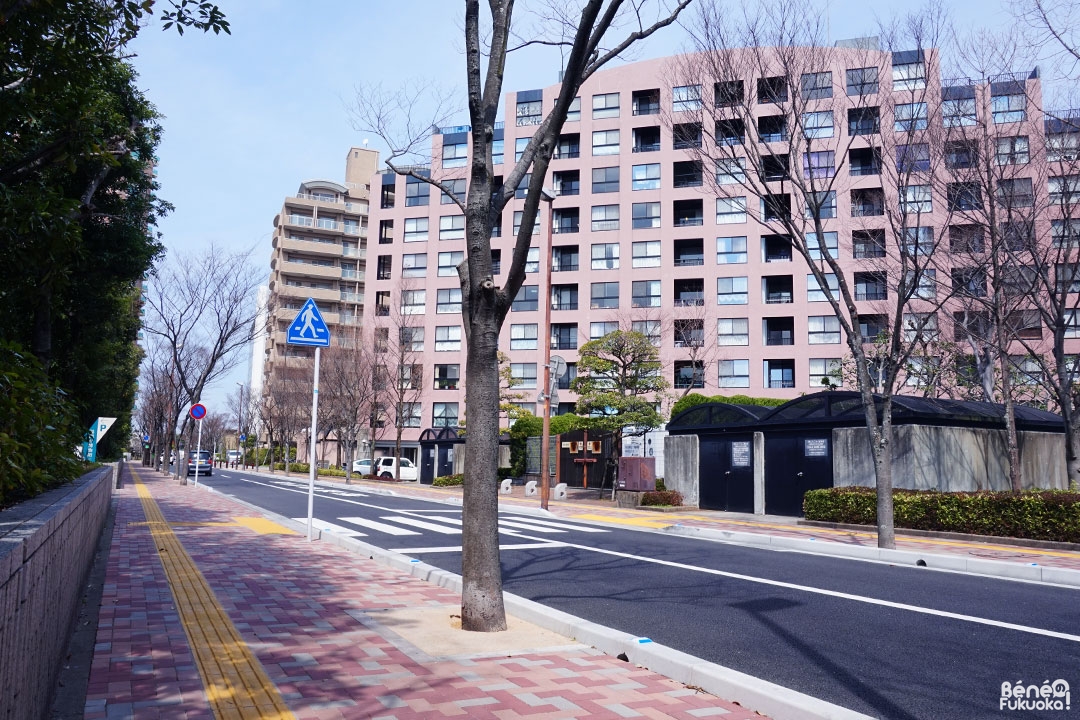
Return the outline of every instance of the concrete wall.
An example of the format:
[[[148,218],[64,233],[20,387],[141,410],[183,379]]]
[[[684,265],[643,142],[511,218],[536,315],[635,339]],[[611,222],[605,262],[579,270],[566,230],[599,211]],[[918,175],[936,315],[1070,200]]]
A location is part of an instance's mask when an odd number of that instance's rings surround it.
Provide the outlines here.
[[[664,438],[665,473],[664,479],[667,490],[677,491],[682,494],[684,505],[698,508],[699,502],[699,440],[697,435],[669,435]]]
[[[109,507],[115,467],[106,467],[87,474],[73,484],[46,493],[0,514],[0,681],[0,720],[30,720],[46,716],[85,581]]]
[[[894,427],[893,472],[894,487],[912,489],[935,489],[943,491],[1010,490],[1004,430],[905,425]],[[1068,488],[1064,456],[1064,435],[1049,433],[1021,432],[1020,448],[1024,488]],[[873,486],[875,481],[872,458],[865,428],[840,428],[833,431],[834,486]]]

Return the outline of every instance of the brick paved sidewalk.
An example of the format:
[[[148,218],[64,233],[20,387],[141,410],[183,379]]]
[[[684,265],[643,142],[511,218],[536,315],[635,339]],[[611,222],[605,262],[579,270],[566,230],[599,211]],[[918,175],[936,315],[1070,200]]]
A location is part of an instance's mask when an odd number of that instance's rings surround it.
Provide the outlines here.
[[[743,708],[558,636],[517,651],[498,647],[506,633],[480,636],[492,649],[457,654],[445,647],[421,647],[426,624],[446,622],[459,610],[460,596],[326,543],[309,543],[300,535],[277,534],[265,523],[235,520],[253,512],[225,497],[178,485],[154,472],[137,471],[168,525],[150,522],[132,477],[116,495],[118,506],[86,706],[86,719],[215,717],[200,670],[199,649],[191,646],[181,618],[186,600],[204,577],[216,601],[270,683],[297,718],[629,718],[703,718],[723,715],[731,720],[761,717]],[[202,577],[185,576],[179,608],[163,566],[187,552]],[[252,706],[239,708],[235,717],[289,717]],[[479,634],[455,632],[474,642]]]

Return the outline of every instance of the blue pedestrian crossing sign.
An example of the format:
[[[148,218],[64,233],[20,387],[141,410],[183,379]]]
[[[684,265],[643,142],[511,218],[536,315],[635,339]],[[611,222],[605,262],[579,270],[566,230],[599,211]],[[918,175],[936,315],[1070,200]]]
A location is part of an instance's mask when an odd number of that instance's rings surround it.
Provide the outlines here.
[[[328,347],[330,343],[330,332],[320,312],[313,299],[309,298],[301,309],[287,331],[287,344],[321,347]]]

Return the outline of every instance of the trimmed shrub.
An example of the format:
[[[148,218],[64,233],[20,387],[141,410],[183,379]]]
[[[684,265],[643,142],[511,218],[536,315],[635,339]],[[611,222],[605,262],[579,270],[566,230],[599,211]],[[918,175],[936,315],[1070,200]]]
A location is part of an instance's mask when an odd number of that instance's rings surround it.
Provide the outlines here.
[[[464,474],[453,474],[453,475],[438,477],[434,479],[433,486],[440,487],[444,487],[459,486],[463,484],[464,480]]]
[[[507,478],[514,477],[513,470],[511,467],[498,467],[497,470],[497,477],[501,480]]]
[[[893,490],[894,526],[900,528],[1041,540],[1080,543],[1080,493],[1061,491],[946,493],[935,491]],[[876,525],[876,491],[872,488],[847,487],[808,491],[804,497],[804,513],[807,520],[866,525]]]
[[[309,465],[306,463],[297,463],[290,463],[289,468],[290,472],[305,473],[309,473]],[[275,464],[275,469],[281,470],[285,470],[285,463],[280,462]]]
[[[657,491],[667,491],[666,486],[663,477],[656,477],[654,484],[654,489]]]
[[[646,492],[642,494],[641,505],[646,506],[681,506],[683,502],[682,494],[677,491],[666,491],[660,491]]]

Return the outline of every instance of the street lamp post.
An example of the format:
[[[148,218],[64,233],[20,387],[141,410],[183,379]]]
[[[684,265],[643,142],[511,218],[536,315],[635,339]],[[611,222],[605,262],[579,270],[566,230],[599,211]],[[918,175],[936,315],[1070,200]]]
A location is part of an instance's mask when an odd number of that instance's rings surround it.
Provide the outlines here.
[[[548,210],[545,257],[545,292],[542,298],[544,306],[544,322],[541,336],[544,350],[543,359],[543,406],[540,469],[540,498],[541,508],[547,510],[550,496],[550,462],[549,458],[551,399],[551,326],[553,239],[553,208],[554,192],[544,188],[541,192],[542,200],[547,203]]]

